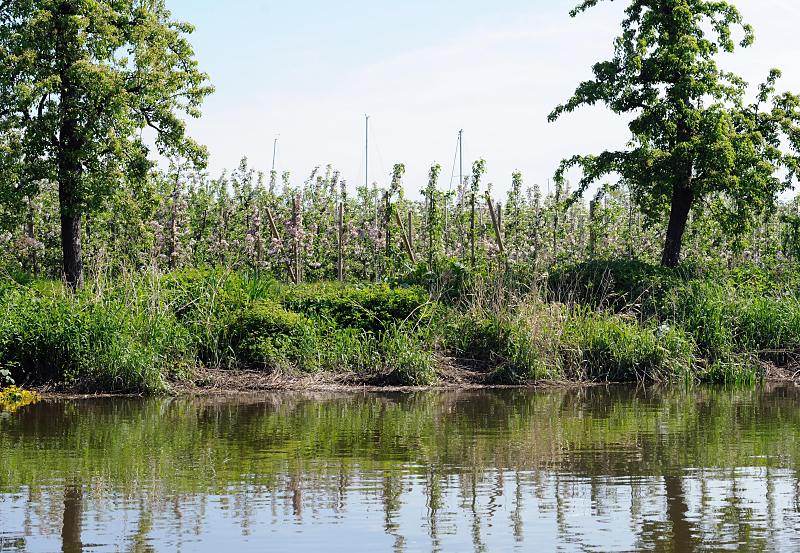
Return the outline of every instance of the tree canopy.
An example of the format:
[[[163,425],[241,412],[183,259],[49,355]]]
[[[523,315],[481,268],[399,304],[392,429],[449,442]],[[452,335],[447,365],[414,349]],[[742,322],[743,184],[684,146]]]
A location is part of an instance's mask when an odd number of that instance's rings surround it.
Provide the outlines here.
[[[200,71],[187,36],[193,29],[191,25],[174,21],[162,0],[0,0],[0,199],[13,210],[26,198],[35,194],[43,182],[58,182],[64,256],[64,272],[71,285],[80,285],[82,278],[80,239],[81,217],[122,182],[144,178],[152,165],[150,153],[153,145],[160,154],[183,156],[202,163],[206,155],[203,148],[186,136],[183,115],[197,117],[203,98],[212,91],[206,75]]]
[[[753,29],[743,22],[740,12],[729,2],[713,0],[630,0],[625,12],[621,35],[615,40],[613,58],[593,65],[593,79],[581,83],[568,101],[554,109],[548,118],[552,121],[580,107],[602,103],[617,114],[630,116],[631,139],[625,149],[605,151],[597,155],[577,155],[563,161],[555,175],[558,180],[575,167],[582,171],[577,195],[605,176],[616,175],[631,191],[644,213],[655,223],[669,214],[662,264],[675,267],[680,259],[681,245],[691,211],[701,205],[717,211],[716,215],[729,232],[745,231],[754,217],[772,206],[778,194],[790,187],[797,173],[800,147],[800,99],[792,93],[775,93],[780,72],[774,68],[752,99],[748,99],[748,84],[738,75],[719,69],[717,55],[753,44]],[[570,12],[573,17],[599,4],[603,0],[586,0]]]

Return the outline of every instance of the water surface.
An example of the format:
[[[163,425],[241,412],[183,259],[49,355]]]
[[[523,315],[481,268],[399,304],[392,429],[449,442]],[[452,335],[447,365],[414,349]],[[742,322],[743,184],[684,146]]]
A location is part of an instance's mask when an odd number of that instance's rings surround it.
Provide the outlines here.
[[[800,390],[775,386],[756,390],[641,390],[614,387],[579,390],[448,392],[401,394],[318,393],[279,393],[239,398],[49,401],[0,418],[0,551],[397,551],[781,551],[800,550]]]

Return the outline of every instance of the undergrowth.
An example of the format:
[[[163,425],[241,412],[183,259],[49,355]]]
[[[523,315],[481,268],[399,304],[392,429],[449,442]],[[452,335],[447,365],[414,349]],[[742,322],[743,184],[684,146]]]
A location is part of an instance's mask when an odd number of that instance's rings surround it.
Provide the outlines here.
[[[346,381],[393,385],[431,385],[441,381],[445,366],[483,375],[483,383],[524,384],[540,380],[678,382],[709,381],[756,382],[768,368],[793,371],[800,361],[800,300],[792,289],[793,277],[774,278],[741,270],[727,274],[713,274],[690,268],[674,272],[638,263],[616,261],[558,268],[539,286],[519,287],[501,279],[472,278],[456,295],[435,286],[325,283],[288,286],[268,277],[211,269],[192,269],[169,274],[147,273],[95,279],[77,294],[52,281],[3,281],[0,285],[0,376],[22,385],[54,384],[68,389],[125,392],[163,392],[174,382],[191,379],[202,367],[288,374],[337,374]]]

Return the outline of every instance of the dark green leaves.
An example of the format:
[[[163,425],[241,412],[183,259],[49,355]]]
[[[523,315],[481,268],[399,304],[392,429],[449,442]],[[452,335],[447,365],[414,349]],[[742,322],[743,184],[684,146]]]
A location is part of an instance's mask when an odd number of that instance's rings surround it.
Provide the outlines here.
[[[594,79],[581,83],[569,101],[555,108],[548,118],[552,121],[583,106],[602,103],[615,113],[629,115],[631,136],[627,150],[605,152],[595,156],[576,156],[563,161],[555,177],[562,180],[570,169],[579,168],[582,173],[577,194],[607,175],[616,176],[631,189],[641,207],[655,221],[663,220],[675,190],[686,190],[694,209],[713,204],[731,231],[747,229],[747,220],[772,207],[778,193],[787,188],[797,172],[800,143],[800,100],[793,94],[776,95],[776,83],[781,73],[774,69],[759,90],[756,104],[747,104],[747,83],[737,75],[720,70],[715,59],[720,52],[733,52],[737,43],[744,47],[753,43],[753,31],[730,2],[703,0],[629,0],[620,36],[616,39],[613,59],[594,64]],[[574,16],[598,4],[600,0],[585,0],[570,13]]]

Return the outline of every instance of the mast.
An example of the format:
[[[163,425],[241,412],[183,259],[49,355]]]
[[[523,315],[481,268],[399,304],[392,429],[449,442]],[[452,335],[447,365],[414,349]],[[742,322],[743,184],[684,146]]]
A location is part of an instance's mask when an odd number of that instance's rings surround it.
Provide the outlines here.
[[[459,155],[459,186],[463,186],[463,129],[459,131],[458,135]]]
[[[369,187],[368,186],[369,164],[369,119],[370,119],[369,115],[365,115],[365,188]]]

